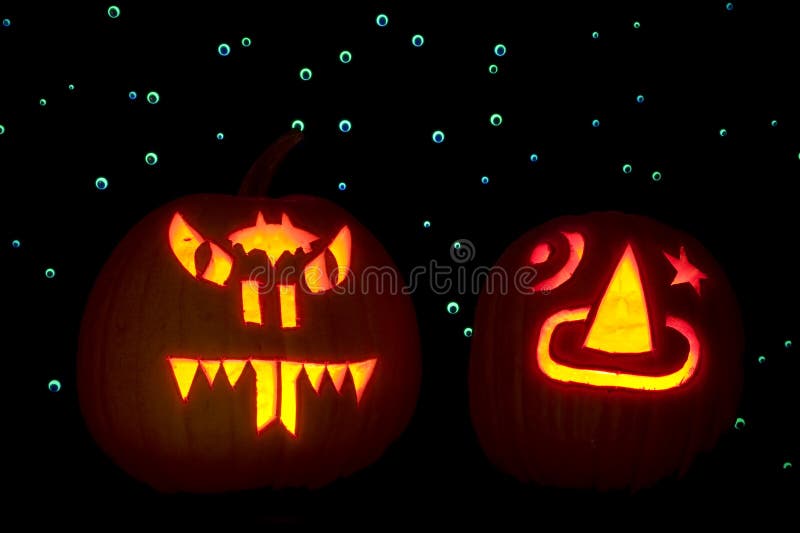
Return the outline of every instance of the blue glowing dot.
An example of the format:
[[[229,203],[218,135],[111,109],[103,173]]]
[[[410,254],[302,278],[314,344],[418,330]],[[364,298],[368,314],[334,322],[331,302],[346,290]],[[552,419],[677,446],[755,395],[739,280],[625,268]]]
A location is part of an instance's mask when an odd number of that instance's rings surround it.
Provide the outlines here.
[[[494,47],[494,52],[496,56],[501,57],[505,55],[507,51],[505,46],[501,42]]]
[[[481,183],[484,185],[488,184],[490,180],[488,176],[484,176],[482,177],[481,178]]]
[[[67,88],[68,88],[69,91],[74,91],[75,87],[75,85],[73,84],[68,84]]]
[[[595,31],[593,32],[592,33],[592,38],[596,40],[597,39],[599,38],[599,32]]]
[[[15,239],[11,241],[11,244],[12,248],[16,249],[20,248],[21,244],[20,240],[16,239]]]
[[[724,137],[728,135],[727,129],[723,128],[719,130],[719,133],[720,137]]]
[[[593,119],[592,121],[592,125],[594,128],[598,128],[600,125],[600,121],[597,119]]]
[[[463,331],[463,335],[468,338],[472,336],[473,334],[473,329],[469,327],[465,327]]]
[[[299,72],[299,77],[300,75],[301,80],[306,81],[310,80],[312,77],[312,71],[308,68],[302,68]]]
[[[105,190],[108,186],[108,180],[104,177],[100,176],[102,177],[98,177],[95,181],[95,187],[99,190]]]
[[[459,304],[454,301],[452,301],[447,304],[446,308],[448,313],[452,315],[456,314],[459,312],[460,308]]]
[[[145,161],[148,165],[152,166],[157,164],[158,160],[158,155],[154,152],[150,152],[145,155]]]
[[[217,50],[220,56],[225,57],[229,55],[231,50],[229,45],[225,43],[221,43],[220,45],[219,43]]]
[[[488,68],[490,74],[496,74],[498,71],[498,66],[495,64],[490,64]]]
[[[757,360],[759,364],[764,364],[766,361],[767,360],[765,356],[762,355],[758,357]]]
[[[9,27],[11,24],[11,20],[8,18],[4,18],[2,21],[3,28],[4,27]]]
[[[639,104],[643,103],[645,99],[644,95],[640,94],[636,96],[636,102]]]
[[[339,59],[341,63],[346,64],[350,62],[352,58],[352,53],[347,50],[342,50],[339,55]]]
[[[48,383],[48,387],[49,391],[55,393],[60,391],[61,389],[61,383],[58,379],[53,379]]]
[[[445,138],[445,137],[444,133],[440,130],[435,130],[432,135],[432,139],[435,143],[439,144],[443,142]]]
[[[495,113],[490,116],[490,121],[491,125],[496,127],[502,124],[503,120],[502,116],[499,114]]]
[[[651,179],[654,181],[659,181],[662,179],[662,175],[661,172],[657,171],[654,171],[651,176]]]
[[[630,174],[632,171],[632,166],[629,164],[624,164],[622,168],[623,173],[626,174]]]
[[[772,120],[770,123],[771,127],[776,128],[778,124],[778,121],[776,120]]]
[[[291,129],[296,129],[300,131],[303,131],[305,126],[303,121],[298,119],[299,120],[294,120],[291,124]]]
[[[424,222],[423,220],[423,228],[427,229],[431,227],[431,223],[429,220],[425,220]]]
[[[132,100],[132,101],[137,99],[138,95],[136,91],[130,91],[128,94],[129,99]]]
[[[0,135],[3,135],[5,132],[5,126],[1,124],[0,125]]]
[[[792,347],[792,341],[788,339],[784,342],[784,345],[785,349],[791,349]]]
[[[341,191],[345,191],[347,188],[347,184],[344,182],[340,182],[338,185],[338,189]]]
[[[529,159],[531,163],[535,163],[537,162],[539,158],[538,154],[534,153],[532,153],[529,158]]]
[[[40,106],[46,106],[47,104],[47,100],[45,98],[41,98],[39,101]]]
[[[417,34],[412,37],[412,42],[413,46],[417,47],[421,47],[424,43],[424,38],[421,34]]]
[[[351,122],[348,120],[344,119],[339,122],[338,128],[339,127],[340,132],[346,133],[350,131],[352,127]]]
[[[159,93],[154,91],[151,91],[146,95],[146,99],[148,103],[152,104],[156,104],[160,101],[160,97]]]
[[[49,279],[53,279],[54,278],[56,273],[54,269],[52,268],[47,268],[45,271],[45,277]]]
[[[376,18],[376,23],[379,27],[383,27],[387,26],[389,19],[387,15],[383,14],[379,14]]]
[[[633,27],[634,29],[638,29],[642,26],[641,25],[639,21],[634,21],[633,23]]]
[[[457,241],[453,243],[453,248],[457,250],[461,248],[461,243],[458,241]]]
[[[241,40],[241,45],[246,48],[251,46],[252,42],[252,40],[248,37],[243,37]]]
[[[224,138],[224,134],[223,132],[219,132],[216,134],[216,138],[218,141],[222,141]]]
[[[740,417],[738,418],[737,418],[734,425],[735,429],[740,430],[745,429],[743,428],[747,425],[744,419]]]
[[[107,8],[107,15],[112,19],[117,19],[120,15],[121,12],[119,7],[115,5],[113,5]]]
[[[731,11],[734,9],[734,3],[732,2],[728,2],[725,7],[726,10],[730,12]]]

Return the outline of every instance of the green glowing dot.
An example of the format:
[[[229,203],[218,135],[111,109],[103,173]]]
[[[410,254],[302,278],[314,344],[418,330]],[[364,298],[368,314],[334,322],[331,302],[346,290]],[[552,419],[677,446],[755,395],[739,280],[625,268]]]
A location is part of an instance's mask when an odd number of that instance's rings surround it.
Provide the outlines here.
[[[734,425],[735,429],[740,430],[745,429],[743,428],[747,425],[744,419],[740,417],[739,416],[736,420]]]
[[[658,171],[654,171],[651,176],[652,180],[655,181],[659,181],[662,179],[662,175],[661,172]]]
[[[113,5],[107,8],[107,15],[112,19],[117,19],[120,15],[121,12],[119,7],[115,5]]]
[[[783,463],[783,470],[788,470],[792,468],[792,463],[788,461],[787,461]]]
[[[344,64],[346,64],[350,62],[352,58],[352,54],[348,50],[344,50],[340,52],[339,57],[340,62]]]
[[[778,124],[778,121],[776,120],[772,120],[770,123],[771,127],[776,128]]]
[[[61,389],[61,382],[56,379],[52,379],[48,384],[48,390],[54,393],[59,392]]]
[[[461,248],[461,243],[459,241],[455,241],[453,244],[453,248],[457,250]]]
[[[298,119],[299,120],[294,120],[291,124],[291,129],[296,129],[300,131],[303,131],[305,126],[303,121]]]
[[[241,45],[246,48],[251,46],[252,42],[252,40],[248,37],[243,37],[241,40]]]
[[[134,100],[137,99],[138,95],[136,91],[130,91],[128,94],[128,96],[130,100]]]
[[[347,184],[344,182],[340,182],[338,185],[338,189],[341,191],[345,191],[347,188]]]
[[[490,180],[488,176],[482,176],[481,179],[481,183],[485,185],[489,183]]]
[[[346,133],[350,131],[352,127],[351,121],[344,119],[339,122],[338,128],[339,127],[340,132]]]
[[[148,165],[152,166],[156,164],[158,161],[158,155],[154,152],[150,152],[145,155],[145,161]]]
[[[793,348],[792,347],[792,341],[787,339],[784,343],[784,347],[787,349]]]
[[[473,329],[469,327],[465,327],[463,331],[463,335],[468,338],[472,336],[473,334]]]
[[[11,24],[11,20],[8,18],[4,18],[2,21],[3,28],[4,27],[9,27]]]
[[[452,315],[456,314],[459,312],[460,308],[459,304],[454,301],[452,301],[448,303],[446,308],[448,313]]]
[[[759,356],[757,360],[759,364],[764,364],[766,361],[767,360],[765,356],[761,355],[762,356]]]
[[[5,129],[6,130],[4,125],[0,124],[0,135],[2,135],[5,133]]]
[[[720,137],[724,137],[728,135],[727,129],[723,128],[719,130],[719,133]]]
[[[495,64],[490,64],[488,68],[490,74],[496,74],[498,71],[498,66]]]
[[[505,55],[507,51],[505,46],[501,43],[495,45],[494,50],[495,55],[499,57],[501,57]]]
[[[498,126],[502,124],[503,120],[502,116],[499,114],[495,113],[490,116],[490,122],[492,126]]]
[[[46,106],[47,104],[47,100],[45,98],[41,98],[39,101],[40,106]]]
[[[538,160],[539,159],[538,154],[534,153],[532,153],[529,158],[530,162],[532,163],[536,163]]]
[[[16,239],[15,239],[11,241],[11,244],[12,248],[16,249],[20,248],[21,244],[20,240]]]
[[[379,27],[383,27],[387,26],[389,20],[387,15],[383,14],[379,14],[376,18],[376,23]]]
[[[440,130],[435,130],[432,135],[432,139],[435,143],[439,144],[443,142],[445,138],[445,134]]]
[[[592,125],[594,128],[598,128],[600,125],[600,121],[597,119],[593,119],[592,121]]]
[[[645,99],[644,95],[640,94],[636,96],[636,102],[639,104],[643,103]]]
[[[67,87],[69,91],[74,91],[75,87],[75,85],[70,83]]]
[[[146,95],[146,99],[148,103],[152,104],[156,104],[160,101],[160,97],[159,93],[154,91],[151,91]]]
[[[45,274],[46,278],[50,279],[54,278],[56,273],[54,269],[52,268],[48,268],[45,270]]]
[[[221,43],[220,45],[219,43],[217,50],[219,55],[223,57],[225,57],[229,55],[231,50],[229,45],[225,43]]]
[[[421,47],[424,43],[424,38],[421,34],[417,34],[412,37],[412,42],[413,46],[417,47]]]
[[[423,220],[423,228],[427,229],[431,227],[431,223],[429,220],[425,220],[424,222]]]
[[[639,21],[634,21],[633,23],[633,27],[634,29],[638,29],[642,26],[641,25]]]
[[[310,80],[312,76],[312,71],[308,68],[303,68],[299,71],[299,75],[301,79],[301,80],[306,81]]]
[[[95,181],[95,187],[99,190],[105,190],[108,186],[108,180],[104,177],[100,176],[102,177],[98,177]]]
[[[599,32],[595,31],[593,32],[592,33],[592,38],[596,40],[597,39],[599,38]]]
[[[623,173],[626,174],[630,174],[632,171],[632,166],[629,164],[624,164],[622,168]]]
[[[223,132],[219,132],[216,134],[216,138],[218,141],[222,141],[224,138],[224,134]]]

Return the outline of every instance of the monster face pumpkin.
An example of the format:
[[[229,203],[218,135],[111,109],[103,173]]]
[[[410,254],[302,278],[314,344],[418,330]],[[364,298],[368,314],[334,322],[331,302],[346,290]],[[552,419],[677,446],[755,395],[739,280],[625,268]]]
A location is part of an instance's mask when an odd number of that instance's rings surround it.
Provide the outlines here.
[[[471,407],[473,421],[484,449],[497,465],[521,479],[562,486],[612,488],[646,486],[673,472],[686,470],[697,452],[710,448],[734,415],[740,389],[742,338],[737,305],[723,273],[702,246],[694,239],[647,218],[616,213],[600,213],[576,217],[562,217],[528,233],[511,246],[500,259],[499,266],[512,271],[526,265],[538,269],[534,283],[507,294],[482,294],[478,308],[470,373]]]
[[[130,474],[162,491],[222,491],[264,486],[318,486],[372,463],[407,424],[416,400],[420,370],[416,321],[408,296],[383,291],[367,273],[397,270],[376,239],[346,212],[326,200],[302,195],[275,199],[246,196],[197,195],[184,197],[153,212],[130,231],[105,265],[90,296],[81,331],[78,365],[80,404],[92,434],[104,450]]]

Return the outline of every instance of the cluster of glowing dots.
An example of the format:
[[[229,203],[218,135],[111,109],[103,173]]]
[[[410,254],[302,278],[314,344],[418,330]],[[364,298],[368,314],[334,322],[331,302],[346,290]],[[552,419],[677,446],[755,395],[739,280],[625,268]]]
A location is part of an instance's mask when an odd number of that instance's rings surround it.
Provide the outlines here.
[[[339,182],[338,187],[338,188],[340,191],[344,191],[347,189],[347,185],[346,182],[342,181],[343,182]]]
[[[445,136],[444,132],[440,130],[435,130],[432,135],[432,139],[434,143],[440,144],[444,141],[445,137]]]
[[[54,379],[49,381],[48,386],[48,390],[51,392],[55,393],[60,391],[61,389],[61,383],[58,379]]]
[[[95,181],[95,186],[99,191],[105,190],[108,186],[108,180],[104,177],[100,176],[102,177],[98,177]]]
[[[501,125],[503,121],[503,119],[501,115],[496,113],[490,116],[490,123],[491,125],[496,127]]]
[[[458,303],[454,301],[452,301],[447,304],[446,309],[449,314],[454,315],[458,313],[460,309],[460,307]]]
[[[150,152],[145,155],[145,161],[149,166],[153,166],[157,164],[158,160],[158,155],[154,152]]]
[[[352,126],[351,122],[348,120],[344,119],[340,121],[338,126],[340,131],[343,133],[347,133],[351,130]]]
[[[381,27],[385,27],[388,25],[389,19],[387,15],[385,14],[379,14],[376,18],[376,22],[377,26]]]
[[[48,279],[52,279],[54,278],[56,273],[54,269],[52,268],[47,268],[45,271],[45,277]]]
[[[146,96],[146,99],[148,103],[153,105],[157,104],[160,100],[160,96],[158,92],[153,91],[149,91]]]
[[[350,63],[352,59],[352,53],[347,50],[342,50],[339,55],[339,59],[341,63],[346,64]]]
[[[312,72],[309,68],[305,67],[299,71],[299,76],[301,80],[305,81],[309,81],[312,77]]]
[[[463,331],[463,335],[468,338],[472,337],[473,333],[473,329],[470,327],[465,327]]]
[[[107,12],[108,17],[112,19],[116,19],[120,16],[121,12],[120,8],[116,5],[112,5],[108,7]]]
[[[424,43],[424,38],[421,34],[417,34],[412,37],[412,45],[417,48],[421,47]]]
[[[304,122],[302,120],[296,119],[298,120],[294,120],[291,124],[291,129],[296,129],[299,131],[303,131],[305,126]]]

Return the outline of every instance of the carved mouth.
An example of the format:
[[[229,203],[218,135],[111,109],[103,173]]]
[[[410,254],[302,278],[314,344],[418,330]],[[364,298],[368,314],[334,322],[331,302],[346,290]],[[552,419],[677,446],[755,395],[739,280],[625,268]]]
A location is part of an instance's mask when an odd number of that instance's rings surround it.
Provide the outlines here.
[[[326,373],[339,395],[349,370],[356,394],[356,402],[359,403],[370,380],[378,358],[369,358],[358,362],[328,363],[306,362],[256,358],[238,359],[205,359],[174,357],[167,356],[167,360],[173,372],[180,396],[184,402],[188,402],[188,396],[199,367],[207,378],[208,385],[212,387],[221,366],[231,387],[234,388],[248,362],[256,375],[256,428],[259,433],[277,420],[292,436],[296,436],[297,409],[297,389],[299,385],[301,374],[305,375],[309,383],[318,395]],[[280,414],[278,407],[278,398],[280,397]]]

